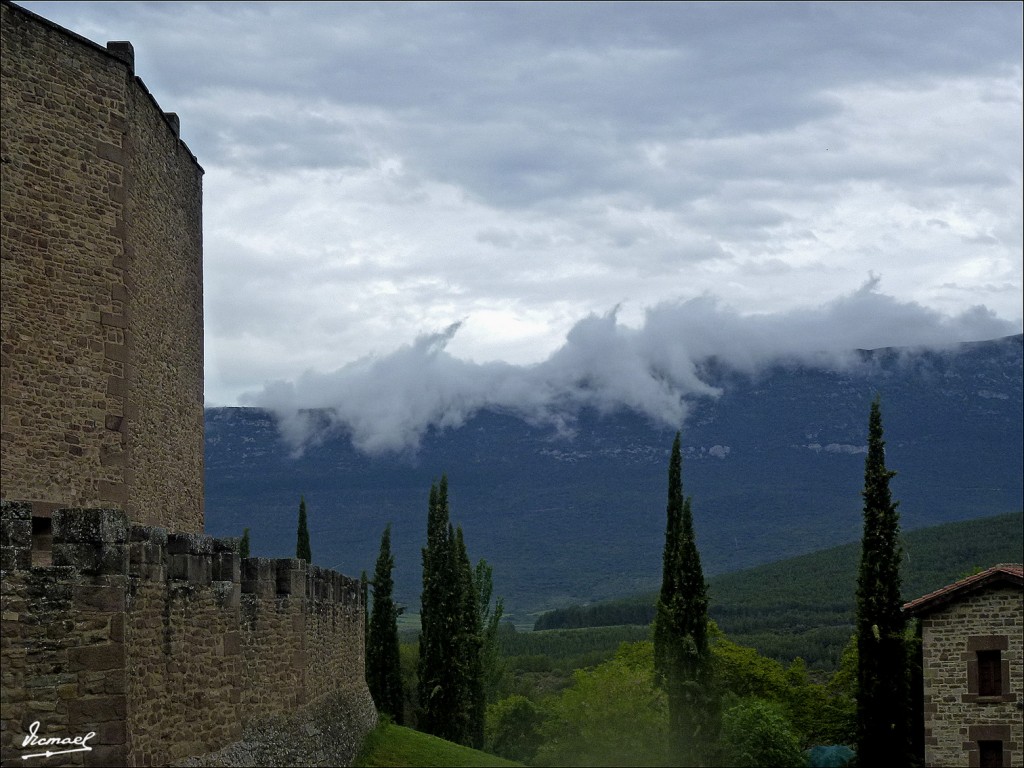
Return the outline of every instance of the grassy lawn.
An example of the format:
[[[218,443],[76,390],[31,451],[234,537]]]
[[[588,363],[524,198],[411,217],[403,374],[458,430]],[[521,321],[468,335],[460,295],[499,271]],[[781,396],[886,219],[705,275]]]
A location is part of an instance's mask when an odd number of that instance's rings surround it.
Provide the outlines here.
[[[412,768],[438,766],[516,766],[521,764],[503,759],[487,753],[465,747],[407,728],[383,722],[375,731],[368,735],[354,764],[358,768],[405,766]]]

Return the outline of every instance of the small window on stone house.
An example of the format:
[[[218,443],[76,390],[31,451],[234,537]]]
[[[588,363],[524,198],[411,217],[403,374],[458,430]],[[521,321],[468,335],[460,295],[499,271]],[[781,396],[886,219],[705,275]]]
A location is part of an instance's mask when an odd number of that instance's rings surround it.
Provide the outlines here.
[[[1003,760],[1003,741],[983,740],[978,742],[979,758],[979,768],[1000,768],[1004,765]]]
[[[1003,695],[1002,676],[1002,659],[1000,650],[978,650],[977,654],[978,674],[978,696],[999,696]]]
[[[961,696],[962,701],[969,703],[988,703],[1002,701],[1016,701],[1017,695],[1011,690],[1014,686],[1009,675],[1008,661],[1006,656],[1009,646],[1009,637],[1005,635],[977,635],[968,637],[966,652],[962,657],[966,663],[967,690]]]

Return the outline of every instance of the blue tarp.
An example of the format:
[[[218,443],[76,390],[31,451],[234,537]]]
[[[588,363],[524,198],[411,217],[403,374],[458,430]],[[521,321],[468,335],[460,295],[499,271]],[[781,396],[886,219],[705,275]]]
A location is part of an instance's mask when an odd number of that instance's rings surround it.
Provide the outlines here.
[[[811,768],[844,768],[855,756],[855,752],[850,747],[843,745],[831,745],[827,746],[816,746],[806,751],[807,765]]]

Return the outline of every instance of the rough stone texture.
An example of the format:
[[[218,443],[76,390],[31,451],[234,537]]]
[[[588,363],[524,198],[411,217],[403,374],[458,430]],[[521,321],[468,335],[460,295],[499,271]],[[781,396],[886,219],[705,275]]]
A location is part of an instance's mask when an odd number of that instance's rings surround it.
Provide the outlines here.
[[[0,230],[0,277],[4,289],[0,312],[0,378],[2,382],[2,436],[0,466],[3,498],[33,502],[37,516],[58,507],[115,506],[126,510],[134,521],[181,531],[202,531],[203,398],[201,169],[132,68],[123,43],[113,53],[6,2],[2,10]]]
[[[95,732],[92,752],[52,757],[46,765],[347,765],[367,732],[376,725],[376,712],[364,681],[364,608],[358,581],[299,560],[237,559],[236,542],[199,535],[168,535],[165,530],[130,524],[123,510],[56,510],[53,515],[54,566],[18,567],[3,572],[0,611],[2,615],[3,691],[0,700],[0,765],[23,765],[21,741],[34,721],[42,723],[40,734],[66,737]],[[19,541],[26,505],[3,502],[0,531],[3,542]]]
[[[2,692],[0,696],[0,765],[25,765],[22,740],[39,721],[38,737],[75,738],[91,733],[90,750],[45,758],[46,765],[164,765],[222,751],[225,764],[345,764],[377,719],[363,676],[363,598],[354,580],[295,560],[239,560],[236,541],[203,536],[203,372],[201,168],[178,136],[178,116],[163,113],[134,72],[134,48],[123,40],[101,47],[7,2],[2,2],[0,233],[0,366],[2,421],[0,528]]]
[[[924,672],[925,761],[928,766],[957,766],[978,765],[978,741],[983,738],[1004,741],[1004,765],[1021,766],[1024,762],[1024,640],[1024,606],[1020,587],[996,585],[949,603],[921,617]],[[976,657],[979,644],[985,647],[1002,647],[1004,695],[992,698],[972,696],[969,690],[969,666]]]
[[[363,739],[377,724],[377,714],[368,691],[364,687],[360,690],[332,693],[292,713],[264,719],[256,726],[247,726],[241,740],[214,752],[175,763],[181,766],[350,766],[361,746]]]

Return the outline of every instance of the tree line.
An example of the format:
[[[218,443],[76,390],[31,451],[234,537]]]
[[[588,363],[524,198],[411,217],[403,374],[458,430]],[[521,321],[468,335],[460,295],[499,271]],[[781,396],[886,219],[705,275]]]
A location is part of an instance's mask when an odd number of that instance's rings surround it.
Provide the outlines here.
[[[901,553],[898,503],[892,499],[889,482],[896,473],[886,467],[880,400],[877,396],[870,406],[863,492],[863,533],[856,593],[856,752],[860,765],[912,764],[920,758],[920,750],[911,743],[910,681],[915,665],[901,607]],[[654,666],[657,683],[666,691],[669,726],[669,757],[682,765],[705,765],[713,762],[714,732],[728,736],[729,717],[720,717],[722,702],[714,700],[713,671],[708,641],[708,597],[692,526],[691,500],[682,494],[679,436],[677,432],[670,459],[666,527],[662,585],[656,608],[654,639]],[[748,701],[743,717],[769,719],[770,713]],[[735,727],[733,736],[740,736],[754,726]],[[767,727],[763,732],[781,734],[779,727]]]
[[[484,744],[484,725],[488,688],[492,686],[501,666],[497,638],[503,603],[499,598],[492,607],[492,568],[482,559],[472,567],[461,526],[454,526],[450,519],[447,476],[429,490],[426,546],[422,549],[423,583],[420,614],[421,628],[418,647],[416,698],[410,714],[417,729],[459,744],[481,749]],[[407,719],[396,617],[401,613],[392,600],[394,561],[390,551],[390,525],[383,534],[372,585],[373,597],[366,647],[366,672],[368,687],[378,709],[400,725]]]
[[[915,670],[915,639],[908,635],[901,611],[899,515],[888,485],[895,473],[886,466],[879,398],[871,404],[863,492],[864,525],[856,590],[856,632],[829,687],[809,683],[805,662],[799,659],[787,669],[727,640],[709,618],[709,596],[693,525],[692,499],[683,493],[680,433],[675,436],[670,455],[661,587],[654,609],[653,641],[622,645],[615,658],[590,670],[577,670],[571,685],[551,701],[543,714],[529,698],[516,694],[493,702],[501,675],[498,629],[502,611],[500,599],[491,609],[491,570],[484,560],[472,568],[462,529],[451,524],[446,475],[429,489],[426,546],[422,549],[423,585],[414,702],[403,689],[402,655],[396,624],[401,611],[392,600],[390,525],[384,529],[373,581],[372,611],[367,620],[366,679],[377,708],[399,724],[409,715],[418,729],[460,744],[489,749],[514,759],[565,762],[597,758],[583,741],[616,752],[607,740],[618,734],[618,746],[643,756],[664,765],[802,765],[798,732],[855,743],[859,764],[918,764],[922,749],[911,736],[910,686]],[[304,499],[300,504],[297,556],[310,558]],[[600,712],[615,712],[614,718],[601,725]],[[573,743],[575,758],[557,751]],[[621,709],[635,706],[632,720]]]

